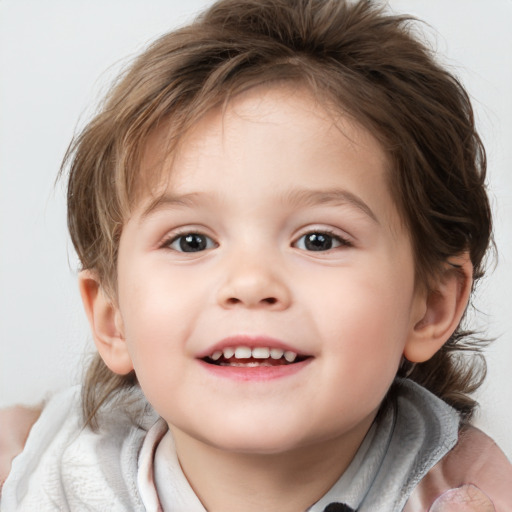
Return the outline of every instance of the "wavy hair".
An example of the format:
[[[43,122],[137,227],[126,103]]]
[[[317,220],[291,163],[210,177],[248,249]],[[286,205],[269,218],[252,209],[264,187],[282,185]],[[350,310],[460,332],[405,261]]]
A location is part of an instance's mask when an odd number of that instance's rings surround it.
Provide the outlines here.
[[[225,104],[233,96],[252,87],[278,81],[301,82],[330,107],[354,118],[377,138],[393,163],[389,178],[390,190],[411,236],[418,278],[427,282],[451,256],[469,253],[473,266],[475,283],[483,274],[485,253],[492,240],[491,212],[485,187],[486,169],[485,151],[476,130],[470,99],[458,79],[437,63],[431,50],[414,34],[417,23],[412,17],[393,15],[369,0],[219,0],[190,24],[158,39],[137,58],[113,86],[95,118],[74,138],[63,163],[62,174],[68,170],[68,223],[71,237],[83,268],[95,270],[106,291],[115,299],[117,254],[122,227],[148,178],[139,176],[140,160],[149,134],[164,123],[169,131],[169,151],[176,147],[183,133],[210,109]],[[404,360],[398,375],[411,377],[470,418],[476,402],[468,395],[479,386],[485,374],[485,363],[478,349],[484,344],[460,325],[442,349],[429,361],[416,365]],[[110,372],[97,354],[89,369],[83,393],[84,420],[94,427],[97,409],[120,390],[137,385],[136,375],[119,376]]]

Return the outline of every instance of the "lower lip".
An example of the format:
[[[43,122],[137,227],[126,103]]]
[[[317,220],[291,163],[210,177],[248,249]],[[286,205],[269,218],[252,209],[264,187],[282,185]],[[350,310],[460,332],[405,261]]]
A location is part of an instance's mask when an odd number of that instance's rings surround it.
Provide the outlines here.
[[[300,362],[286,365],[274,366],[241,367],[231,366],[222,366],[209,364],[201,360],[198,361],[205,370],[217,377],[240,381],[248,381],[252,382],[267,381],[287,377],[295,374],[302,370],[311,362],[313,358],[308,358]]]

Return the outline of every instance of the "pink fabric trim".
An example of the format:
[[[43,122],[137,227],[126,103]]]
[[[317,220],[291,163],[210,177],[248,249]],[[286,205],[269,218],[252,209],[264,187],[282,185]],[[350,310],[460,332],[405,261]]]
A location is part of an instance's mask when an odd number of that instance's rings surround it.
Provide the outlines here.
[[[429,511],[430,512],[495,512],[495,508],[492,502],[488,496],[474,485],[468,484],[461,487],[444,492],[440,497],[436,499]]]
[[[403,512],[512,512],[512,465],[494,441],[476,427],[466,426],[461,430],[457,445],[428,472],[413,492]]]

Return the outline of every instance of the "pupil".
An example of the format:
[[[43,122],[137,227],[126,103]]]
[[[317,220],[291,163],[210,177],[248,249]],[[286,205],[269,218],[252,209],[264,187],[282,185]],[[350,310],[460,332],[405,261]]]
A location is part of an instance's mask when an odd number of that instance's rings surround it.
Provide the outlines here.
[[[180,249],[184,252],[192,252],[201,251],[206,248],[206,240],[203,236],[196,234],[188,234],[190,235],[183,236],[180,240]]]
[[[328,250],[332,248],[332,238],[331,236],[319,233],[313,233],[306,236],[305,245],[308,250],[313,251],[323,251]]]

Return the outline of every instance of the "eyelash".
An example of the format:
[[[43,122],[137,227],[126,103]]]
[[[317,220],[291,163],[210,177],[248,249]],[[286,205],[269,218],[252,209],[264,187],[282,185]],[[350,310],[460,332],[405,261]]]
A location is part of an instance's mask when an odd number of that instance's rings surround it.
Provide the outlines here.
[[[337,234],[332,231],[326,229],[310,230],[309,232],[303,234],[295,241],[293,245],[296,246],[302,240],[309,236],[317,236],[318,238],[326,236],[333,242],[338,244],[334,247],[329,247],[325,250],[319,249],[312,249],[306,252],[326,252],[337,249],[341,247],[353,247],[352,242],[345,238]],[[304,246],[303,250],[307,250]]]
[[[293,242],[292,246],[307,252],[326,252],[337,249],[341,247],[352,247],[353,245],[349,240],[329,230],[321,229],[309,231],[303,234]],[[174,234],[165,240],[161,245],[162,248],[167,248],[182,253],[192,253],[201,252],[218,247],[218,244],[210,237],[198,231],[186,231],[180,233]],[[197,250],[185,250],[183,243],[198,244]],[[308,250],[308,244],[316,244],[318,245],[311,245]],[[322,244],[327,244],[327,247],[322,247]],[[180,247],[173,247],[176,243]],[[307,240],[308,235],[311,239]],[[305,242],[301,243],[302,239]],[[185,241],[189,238],[188,242]]]
[[[164,241],[161,245],[162,248],[167,248],[173,250],[177,252],[188,253],[193,253],[200,252],[214,248],[219,245],[210,237],[198,231],[185,231],[180,233],[175,233]],[[193,249],[192,251],[180,250],[172,246],[175,244],[180,244],[180,248],[183,249],[180,241],[184,241],[188,237],[196,237],[195,242],[198,242],[198,238],[205,240],[206,246],[195,251]]]

